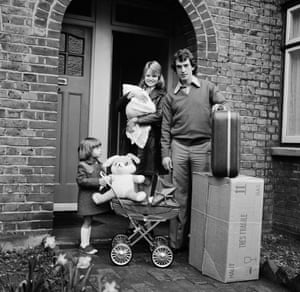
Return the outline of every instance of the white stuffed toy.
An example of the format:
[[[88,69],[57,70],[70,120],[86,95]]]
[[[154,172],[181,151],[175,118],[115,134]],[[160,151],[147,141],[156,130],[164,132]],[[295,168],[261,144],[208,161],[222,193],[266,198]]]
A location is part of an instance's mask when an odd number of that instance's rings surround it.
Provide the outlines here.
[[[124,198],[129,199],[140,202],[144,200],[148,195],[143,191],[135,192],[135,184],[139,184],[144,182],[145,178],[143,175],[135,175],[136,167],[134,163],[138,163],[140,162],[139,158],[134,155],[130,153],[126,155],[115,155],[107,159],[103,164],[104,167],[111,167],[111,171],[112,173],[109,177],[108,185],[111,186],[111,190],[110,190],[103,194],[98,193],[94,193],[92,197],[94,202],[98,204],[102,203],[116,196],[119,198]]]

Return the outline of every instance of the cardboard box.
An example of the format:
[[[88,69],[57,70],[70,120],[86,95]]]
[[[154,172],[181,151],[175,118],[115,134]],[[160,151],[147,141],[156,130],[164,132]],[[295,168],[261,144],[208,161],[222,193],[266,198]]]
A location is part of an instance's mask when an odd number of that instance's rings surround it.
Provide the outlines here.
[[[259,275],[260,252],[264,183],[263,179],[241,175],[234,178],[217,178],[208,173],[193,173],[193,187],[191,217],[190,248],[189,249],[189,263],[193,266],[200,270],[203,274],[225,283],[229,282],[253,280],[258,279]]]

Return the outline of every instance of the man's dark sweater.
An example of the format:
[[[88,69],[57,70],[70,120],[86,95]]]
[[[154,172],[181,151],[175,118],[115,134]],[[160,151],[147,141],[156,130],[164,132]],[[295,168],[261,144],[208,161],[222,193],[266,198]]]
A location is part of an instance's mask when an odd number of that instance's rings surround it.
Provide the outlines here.
[[[223,104],[226,102],[224,97],[217,91],[217,87],[212,83],[208,81],[198,79],[194,77],[190,86],[188,95],[185,91],[186,90],[177,86],[173,93],[169,93],[166,97],[163,107],[162,134],[161,140],[162,148],[162,157],[170,157],[171,140],[174,139],[185,145],[197,145],[209,140],[211,137],[211,109],[214,104]]]

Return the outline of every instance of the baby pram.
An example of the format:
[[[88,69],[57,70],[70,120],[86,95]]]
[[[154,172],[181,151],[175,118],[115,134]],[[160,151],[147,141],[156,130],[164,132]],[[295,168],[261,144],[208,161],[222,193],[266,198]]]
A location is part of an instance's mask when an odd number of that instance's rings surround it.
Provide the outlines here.
[[[152,236],[151,231],[159,224],[175,217],[176,217],[179,211],[179,206],[174,197],[175,187],[157,175],[154,175],[148,193],[145,188],[148,197],[147,202],[140,203],[125,199],[115,198],[111,200],[111,204],[112,208],[117,214],[128,218],[134,228],[133,233],[129,236],[125,234],[118,234],[113,237],[110,257],[113,263],[119,266],[127,265],[132,260],[132,247],[142,239],[146,240],[150,247],[152,263],[157,267],[161,268],[165,268],[171,265],[173,261],[173,253],[171,249],[168,245],[168,240],[163,236]]]

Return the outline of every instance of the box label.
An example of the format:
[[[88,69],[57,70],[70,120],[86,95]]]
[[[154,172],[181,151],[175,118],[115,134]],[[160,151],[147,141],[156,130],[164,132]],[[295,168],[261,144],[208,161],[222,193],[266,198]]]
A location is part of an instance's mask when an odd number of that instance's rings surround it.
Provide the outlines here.
[[[239,239],[239,248],[245,248],[247,245],[247,225],[248,215],[246,214],[240,214],[240,222]]]

